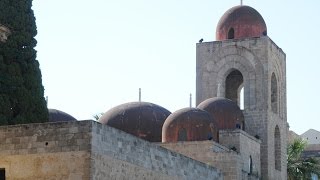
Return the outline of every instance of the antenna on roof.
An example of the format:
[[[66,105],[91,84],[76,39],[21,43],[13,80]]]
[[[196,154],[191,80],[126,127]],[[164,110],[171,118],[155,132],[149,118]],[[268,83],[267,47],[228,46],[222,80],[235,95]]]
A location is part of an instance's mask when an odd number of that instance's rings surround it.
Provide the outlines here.
[[[190,97],[189,102],[190,104],[189,105],[191,109],[192,106],[192,94],[190,92]]]
[[[139,88],[139,102],[141,102],[141,88]]]
[[[241,7],[243,4],[243,0],[241,0],[240,3]]]

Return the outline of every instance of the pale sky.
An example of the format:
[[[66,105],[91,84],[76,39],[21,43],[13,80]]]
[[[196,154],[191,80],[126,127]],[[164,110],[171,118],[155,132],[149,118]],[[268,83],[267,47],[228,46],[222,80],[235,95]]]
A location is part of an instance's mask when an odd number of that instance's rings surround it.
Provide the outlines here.
[[[79,120],[91,119],[94,114],[105,112],[113,107],[124,103],[138,100],[138,89],[142,87],[142,100],[157,104],[173,112],[179,109],[189,106],[189,94],[193,93],[193,106],[195,106],[196,44],[201,37],[206,41],[215,41],[215,31],[217,23],[225,11],[234,6],[240,4],[240,0],[229,0],[225,1],[211,0],[56,0],[34,0],[33,5],[38,31],[37,59],[39,60],[45,91],[45,96],[49,97],[48,107],[61,110],[70,114]],[[318,73],[320,65],[320,38],[318,34],[320,27],[320,1],[312,0],[297,1],[287,0],[244,0],[244,5],[248,5],[260,12],[266,22],[268,30],[268,36],[287,54],[287,93],[288,121],[292,130],[300,134],[311,128],[320,130],[320,119],[318,113],[320,98],[320,82]]]

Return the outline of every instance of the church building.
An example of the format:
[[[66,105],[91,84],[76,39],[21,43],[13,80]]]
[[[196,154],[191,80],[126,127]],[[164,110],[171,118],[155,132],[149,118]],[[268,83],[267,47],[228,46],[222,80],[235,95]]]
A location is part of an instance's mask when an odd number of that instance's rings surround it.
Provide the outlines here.
[[[46,123],[9,126],[0,126],[0,179],[117,179],[126,179],[137,180],[143,179],[176,180],[184,179],[191,180],[195,179],[202,180],[212,179],[217,180],[287,180],[286,148],[287,143],[286,69],[286,54],[268,37],[266,24],[260,13],[250,6],[239,5],[227,10],[218,23],[216,30],[216,41],[210,42],[199,41],[196,46],[196,101],[197,107],[188,107],[172,112],[158,105],[147,102],[130,102],[116,106],[104,113],[97,122],[92,120],[78,121],[68,114],[58,110],[50,110],[50,122]]]

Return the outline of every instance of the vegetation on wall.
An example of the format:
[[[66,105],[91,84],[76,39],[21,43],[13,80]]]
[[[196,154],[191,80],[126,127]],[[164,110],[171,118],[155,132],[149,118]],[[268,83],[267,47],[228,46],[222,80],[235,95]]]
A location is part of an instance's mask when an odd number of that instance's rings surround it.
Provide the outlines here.
[[[35,37],[37,33],[34,14],[32,8],[32,0],[0,0],[0,23],[10,29],[11,33],[6,42],[0,42],[0,125],[44,122],[48,120],[48,111],[46,106],[46,102],[44,98],[44,91],[41,74],[39,67],[39,63],[36,59],[36,50],[34,49],[37,43],[34,37]]]
[[[296,139],[290,144],[288,144],[287,153],[287,164],[288,180],[307,180],[311,179],[311,174],[316,174],[319,178],[320,176],[320,161],[312,157],[306,158],[303,157],[302,154],[307,144],[307,142],[306,142],[301,139]]]

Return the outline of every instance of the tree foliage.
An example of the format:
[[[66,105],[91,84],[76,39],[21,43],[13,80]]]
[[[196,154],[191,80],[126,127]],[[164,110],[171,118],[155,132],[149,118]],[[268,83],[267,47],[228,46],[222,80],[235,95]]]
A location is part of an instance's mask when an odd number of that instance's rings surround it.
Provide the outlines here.
[[[100,113],[93,115],[94,120],[98,121],[100,118],[104,113]]]
[[[302,154],[307,144],[307,142],[306,142],[301,139],[295,139],[292,143],[288,145],[287,152],[288,157],[287,158],[287,165],[288,179],[291,180],[306,180],[311,179],[311,175],[312,173],[318,175],[320,178],[320,164],[319,160],[316,159],[311,157],[307,158],[303,158]]]
[[[40,122],[44,122],[48,120],[48,112],[44,96],[44,89],[42,83],[42,79],[38,61],[36,59],[36,50],[34,49],[37,43],[34,37],[35,37],[37,33],[34,14],[32,8],[32,0],[0,0],[0,23],[10,29],[11,34],[6,43],[0,42],[0,125],[29,123]]]

